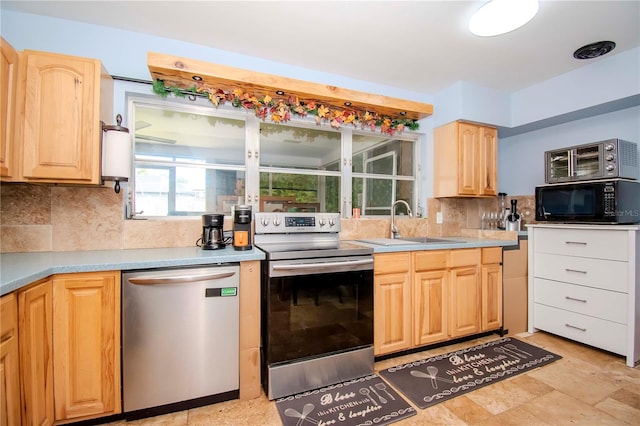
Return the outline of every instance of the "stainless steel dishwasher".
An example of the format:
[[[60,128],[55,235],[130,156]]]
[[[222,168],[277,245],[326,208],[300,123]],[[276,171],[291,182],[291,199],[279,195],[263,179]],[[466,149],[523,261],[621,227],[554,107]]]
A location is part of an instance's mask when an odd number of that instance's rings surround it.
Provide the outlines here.
[[[122,274],[123,289],[122,322],[123,410],[127,419],[141,418],[237,398],[239,394],[239,264],[225,264],[219,266],[129,271]]]

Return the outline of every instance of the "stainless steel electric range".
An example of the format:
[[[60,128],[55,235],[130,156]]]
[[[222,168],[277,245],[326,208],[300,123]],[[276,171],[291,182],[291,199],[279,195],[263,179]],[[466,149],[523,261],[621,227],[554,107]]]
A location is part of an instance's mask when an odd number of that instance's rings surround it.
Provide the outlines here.
[[[373,260],[372,249],[339,241],[340,218],[338,213],[277,213],[255,213],[255,245],[267,254],[261,269],[261,290],[262,312],[261,330],[262,346],[262,379],[265,392],[270,400],[371,374],[374,366],[373,341]]]

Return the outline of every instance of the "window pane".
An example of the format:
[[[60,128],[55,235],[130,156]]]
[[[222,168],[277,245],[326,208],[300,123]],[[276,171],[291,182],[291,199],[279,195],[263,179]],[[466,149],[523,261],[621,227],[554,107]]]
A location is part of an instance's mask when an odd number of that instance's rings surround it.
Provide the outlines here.
[[[209,212],[230,214],[232,205],[244,203],[245,161],[245,124],[244,120],[212,115],[211,107],[186,106],[178,103],[167,106],[166,102],[160,105],[145,101],[133,100],[135,124],[134,134],[135,182],[135,211],[143,211],[142,216],[173,216],[198,215]]]
[[[204,163],[240,165],[244,165],[245,129],[244,121],[208,115],[195,110],[191,112],[141,105],[136,105],[135,112],[135,129],[134,133],[135,147],[135,153],[138,159],[142,155],[156,156],[198,160]]]
[[[361,208],[361,215],[391,215],[390,207],[395,200],[401,199],[407,201],[414,208],[413,204],[415,187],[414,160],[416,154],[415,141],[393,139],[367,134],[353,134],[353,152],[352,161],[353,165],[352,194],[353,206]],[[400,207],[398,213],[405,212]],[[375,178],[370,175],[380,176]]]
[[[340,178],[336,176],[322,176],[287,173],[278,173],[260,172],[260,192],[261,206],[260,211],[308,211],[339,212],[339,200]]]
[[[408,176],[413,176],[414,172],[415,142],[395,139],[391,139],[373,135],[353,134],[353,155],[352,160],[354,173],[372,173],[389,175]]]
[[[332,130],[295,127],[276,124],[262,123],[260,129],[260,177],[261,211],[308,211],[339,212],[340,177],[341,133]],[[283,173],[282,169],[292,170],[288,173]]]
[[[175,213],[179,214],[200,213],[205,211],[205,195],[206,187],[205,174],[206,170],[201,168],[176,167],[176,190]]]
[[[395,200],[401,199],[406,201],[412,206],[413,195],[415,184],[413,181],[406,181],[390,179],[362,178],[356,177],[352,179],[353,202],[353,206],[360,208],[362,215],[391,215],[390,207]],[[401,214],[405,213],[404,207],[398,207],[397,213]],[[395,197],[391,197],[395,192]]]
[[[261,149],[260,162],[261,166],[325,170],[336,170],[336,166],[339,162],[341,153],[341,136],[339,132],[322,129],[313,129],[289,126],[278,124],[260,123],[260,145]]]
[[[168,200],[169,194],[170,170],[157,168],[142,168],[136,167],[135,174],[135,211],[142,211],[141,215],[150,216],[168,216],[169,202]]]

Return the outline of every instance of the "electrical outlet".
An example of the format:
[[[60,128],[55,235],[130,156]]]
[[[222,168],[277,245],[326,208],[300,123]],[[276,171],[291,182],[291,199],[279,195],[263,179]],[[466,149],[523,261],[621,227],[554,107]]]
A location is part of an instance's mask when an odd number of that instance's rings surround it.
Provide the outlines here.
[[[436,215],[436,223],[438,224],[442,224],[443,222],[443,217],[442,212],[437,212]]]

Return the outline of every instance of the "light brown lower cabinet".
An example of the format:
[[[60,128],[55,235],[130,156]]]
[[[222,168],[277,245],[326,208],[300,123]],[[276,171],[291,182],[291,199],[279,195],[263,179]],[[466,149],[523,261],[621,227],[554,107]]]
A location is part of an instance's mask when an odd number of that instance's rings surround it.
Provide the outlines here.
[[[375,254],[374,279],[374,354],[378,356],[500,328],[502,324],[502,247],[423,251]]]
[[[374,354],[377,355],[401,351],[411,346],[411,252],[406,252],[397,253],[379,254],[374,255]]]
[[[448,327],[449,313],[449,297],[450,279],[447,267],[449,260],[449,251],[443,250],[436,251],[413,252],[414,269],[413,316],[414,333],[413,346],[419,346],[447,340],[449,335]]]
[[[486,331],[500,328],[503,324],[503,283],[502,248],[484,248],[482,251],[482,267],[481,272],[482,300],[481,323],[481,331]]]
[[[22,416],[24,425],[50,425],[54,424],[53,393],[53,330],[52,326],[53,314],[53,288],[51,279],[47,279],[18,292],[19,332],[20,358],[20,377],[22,385]]]
[[[83,420],[121,413],[120,390],[120,271],[104,272],[55,275],[18,293],[19,303],[19,327],[21,354],[21,378],[23,385],[23,424],[38,425],[58,423],[73,420]]]
[[[0,298],[0,425],[21,425],[20,399],[19,368],[18,330],[17,305],[17,299],[14,294],[9,294]]]

